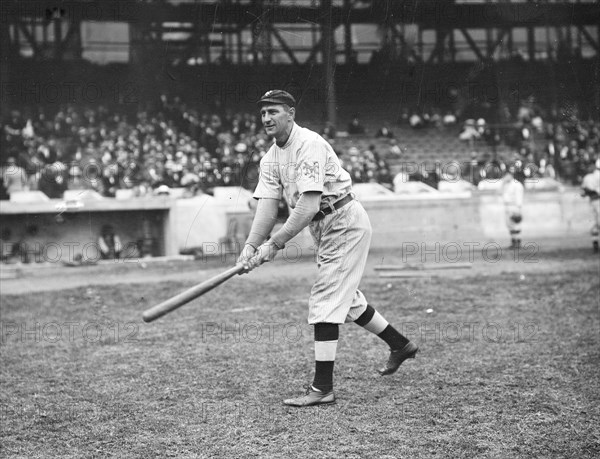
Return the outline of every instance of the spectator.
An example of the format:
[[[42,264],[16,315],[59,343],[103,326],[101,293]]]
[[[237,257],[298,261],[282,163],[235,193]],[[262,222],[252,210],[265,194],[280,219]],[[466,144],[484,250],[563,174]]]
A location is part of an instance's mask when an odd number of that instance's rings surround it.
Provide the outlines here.
[[[321,134],[326,140],[329,139],[334,139],[336,136],[337,132],[335,128],[332,124],[328,123],[327,123],[321,133]]]
[[[66,165],[60,161],[57,160],[50,164],[46,164],[43,169],[38,184],[39,190],[41,191],[49,197],[54,199],[63,197],[63,193],[68,187],[68,173]]]
[[[103,188],[106,196],[111,197],[115,197],[117,189],[122,188],[120,181],[120,177],[122,177],[121,170],[120,166],[116,163],[107,165],[104,169],[102,179]]]
[[[464,125],[463,129],[459,135],[460,140],[472,143],[475,140],[479,139],[480,135],[478,130],[475,124],[475,120],[471,119],[467,119]]]
[[[538,171],[541,177],[545,178],[549,178],[556,179],[556,173],[551,161],[548,157],[548,155],[546,155],[540,159],[540,163]]]
[[[16,255],[17,247],[15,243],[11,241],[12,237],[12,233],[10,228],[3,227],[1,232],[0,241],[0,261],[5,263],[10,262],[12,258]]]
[[[28,177],[28,181],[27,186],[29,190],[34,191],[39,191],[39,183],[41,179],[44,166],[45,166],[44,155],[40,152],[32,156],[31,161],[31,165],[30,174]]]
[[[463,175],[469,182],[476,186],[477,186],[482,179],[482,173],[483,164],[478,160],[478,152],[474,151],[471,154],[471,158],[469,162],[466,166]]]
[[[6,188],[4,185],[4,181],[0,174],[0,200],[8,200],[9,198]]]
[[[375,135],[376,138],[385,138],[392,139],[394,138],[394,134],[389,127],[388,123],[384,123],[384,125],[380,128],[378,130]]]
[[[500,179],[505,176],[506,168],[505,164],[502,160],[495,159],[486,162],[480,171],[481,179],[484,180],[496,180]]]
[[[474,188],[473,184],[462,179],[461,174],[461,166],[456,160],[447,164],[442,168],[440,180],[438,184],[438,190],[442,192],[454,193],[461,192],[470,191]]]
[[[22,147],[23,137],[23,130],[27,125],[19,110],[12,110],[9,117],[3,124],[3,131],[4,137],[9,147]]]
[[[393,181],[393,189],[395,193],[401,193],[401,192],[403,188],[404,184],[410,181],[409,175],[408,173],[404,171],[400,171],[394,176]]]
[[[400,148],[397,143],[396,139],[390,139],[389,144],[390,145],[389,150],[389,155],[395,156],[397,157],[401,156],[402,153]]]
[[[393,179],[390,170],[386,163],[384,161],[380,161],[379,165],[378,173],[376,179],[377,182],[391,189],[394,186],[392,185]]]
[[[408,119],[408,122],[410,126],[414,129],[419,129],[424,127],[425,125],[424,119],[418,114],[415,112],[413,112]]]
[[[73,190],[85,190],[86,186],[83,178],[83,174],[82,170],[77,164],[73,164],[69,170],[69,178],[68,189]]]
[[[83,185],[86,189],[95,191],[104,196],[104,184],[102,179],[102,175],[101,168],[98,162],[95,158],[90,158],[88,162],[83,164],[83,168],[82,171],[83,175],[82,180]]]
[[[39,236],[39,231],[37,225],[31,225],[27,226],[24,234],[18,242],[17,245],[17,252],[20,258],[23,263],[31,263],[33,262],[40,263],[44,261],[44,252],[45,244]]]
[[[119,236],[115,234],[113,227],[107,224],[102,227],[101,234],[98,240],[98,247],[100,251],[101,258],[105,260],[115,259],[119,259],[122,249],[122,245]]]
[[[455,115],[453,113],[449,112],[442,117],[442,124],[445,126],[451,126],[456,124],[457,123],[457,119]]]
[[[25,170],[17,165],[16,159],[12,156],[7,159],[6,164],[1,170],[2,181],[7,193],[8,197],[15,192],[27,190],[28,180],[27,174]]]
[[[349,123],[348,128],[348,133],[351,135],[360,135],[365,134],[365,129],[359,120],[358,115],[354,115],[354,116],[351,122]]]

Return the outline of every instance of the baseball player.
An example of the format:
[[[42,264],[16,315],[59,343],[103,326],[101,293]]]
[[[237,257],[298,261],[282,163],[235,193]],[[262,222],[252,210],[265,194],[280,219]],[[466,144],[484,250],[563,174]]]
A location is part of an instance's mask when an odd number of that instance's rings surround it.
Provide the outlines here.
[[[502,198],[505,206],[506,224],[511,237],[511,244],[509,249],[519,249],[521,245],[521,233],[522,211],[524,188],[523,184],[515,178],[514,174],[515,170],[514,166],[510,166],[503,178],[502,187]]]
[[[593,249],[595,253],[599,253],[599,246],[598,237],[599,233],[600,199],[600,158],[596,160],[593,171],[584,176],[581,187],[582,189],[582,196],[586,196],[589,197],[590,206],[592,210],[593,225],[590,231],[592,238]]]
[[[271,90],[264,94],[257,103],[260,108],[261,119],[266,133],[274,138],[275,142],[261,161],[259,182],[253,195],[258,202],[252,228],[238,261],[242,263],[248,272],[263,263],[273,260],[277,251],[304,228],[308,226],[318,251],[318,275],[310,293],[308,323],[314,325],[315,375],[305,395],[283,401],[287,406],[307,406],[332,403],[336,400],[333,389],[333,372],[339,333],[339,324],[354,322],[380,337],[389,345],[391,352],[386,365],[379,371],[382,376],[394,373],[406,358],[414,358],[418,348],[394,328],[371,306],[358,288],[366,263],[371,237],[371,226],[366,212],[353,195],[350,176],[342,167],[331,146],[319,134],[295,124],[295,99],[283,90]],[[292,210],[283,227],[267,239],[276,221],[278,203],[283,195]]]

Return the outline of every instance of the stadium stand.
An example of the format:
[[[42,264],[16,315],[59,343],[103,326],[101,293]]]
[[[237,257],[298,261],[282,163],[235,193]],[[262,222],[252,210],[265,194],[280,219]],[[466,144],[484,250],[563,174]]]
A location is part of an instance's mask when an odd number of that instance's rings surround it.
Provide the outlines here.
[[[67,189],[88,189],[110,197],[116,196],[118,190],[133,190],[129,195],[137,196],[172,188],[187,188],[192,194],[200,190],[208,193],[215,186],[243,186],[251,189],[256,179],[258,163],[268,148],[269,140],[262,131],[258,115],[221,108],[203,111],[190,106],[178,96],[170,97],[163,94],[155,108],[128,114],[99,105],[92,107],[67,104],[52,113],[40,108],[22,112],[15,110],[3,122],[3,161],[2,176],[5,196],[23,189],[38,190],[53,198],[60,198]],[[317,124],[308,122],[309,126],[325,133],[356,183],[379,182],[391,188],[393,175],[408,168],[413,180],[432,181],[432,186],[437,187],[436,178],[426,179],[428,175],[438,176],[441,165],[454,162],[482,169],[491,161],[501,164],[516,162],[525,167],[524,177],[541,176],[557,178],[576,186],[599,153],[600,126],[597,122],[580,120],[574,103],[553,114],[525,100],[507,124],[491,125],[482,118],[447,124],[437,112],[396,117],[376,107],[352,107],[370,114],[364,122],[364,132],[353,135],[343,131],[332,133]],[[410,124],[413,117],[421,119],[417,127]],[[452,114],[455,120],[461,114]]]

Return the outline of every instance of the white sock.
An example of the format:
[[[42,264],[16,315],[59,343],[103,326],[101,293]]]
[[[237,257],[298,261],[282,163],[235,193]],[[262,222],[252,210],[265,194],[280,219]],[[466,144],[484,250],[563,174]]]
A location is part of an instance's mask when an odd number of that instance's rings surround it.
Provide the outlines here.
[[[371,319],[363,328],[374,334],[378,335],[390,324],[376,311]]]

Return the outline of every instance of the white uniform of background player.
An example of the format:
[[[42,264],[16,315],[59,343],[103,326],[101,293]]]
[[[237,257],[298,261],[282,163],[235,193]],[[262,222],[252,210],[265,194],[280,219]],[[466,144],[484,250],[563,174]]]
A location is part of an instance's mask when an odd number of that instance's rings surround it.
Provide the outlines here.
[[[502,187],[502,198],[505,209],[505,221],[511,237],[511,249],[519,248],[521,244],[521,228],[523,216],[522,211],[524,192],[524,187],[522,183],[515,179],[513,174],[510,168],[503,178]]]
[[[588,196],[591,209],[592,227],[590,232],[592,237],[593,248],[595,252],[599,251],[598,239],[600,222],[599,220],[600,216],[600,159],[597,159],[595,163],[595,170],[584,176],[581,187],[583,196]]]

